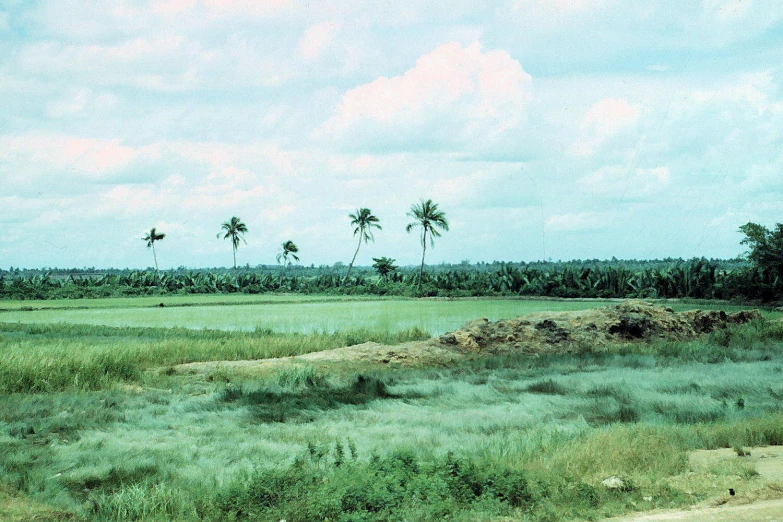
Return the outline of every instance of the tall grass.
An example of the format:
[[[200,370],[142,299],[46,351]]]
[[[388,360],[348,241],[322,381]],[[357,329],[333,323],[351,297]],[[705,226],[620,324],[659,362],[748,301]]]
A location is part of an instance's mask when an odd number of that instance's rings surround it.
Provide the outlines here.
[[[496,518],[539,520],[595,519],[634,509],[676,507],[714,496],[713,482],[730,479],[736,468],[715,469],[702,481],[690,479],[687,451],[698,448],[741,447],[783,443],[783,411],[780,401],[783,353],[777,327],[752,325],[730,330],[727,342],[716,336],[686,343],[662,343],[590,353],[529,357],[514,355],[468,360],[450,367],[365,371],[355,374],[334,371],[328,366],[295,365],[240,383],[192,382],[180,375],[165,377],[166,388],[114,386],[119,382],[145,382],[144,370],[194,359],[271,353],[356,342],[374,335],[382,342],[401,341],[422,333],[296,336],[262,331],[243,333],[151,329],[2,325],[0,343],[4,354],[38,349],[37,357],[25,361],[26,368],[39,368],[32,385],[41,387],[59,358],[87,363],[94,359],[104,362],[95,373],[107,374],[108,361],[125,361],[143,375],[109,377],[90,388],[68,382],[46,393],[7,393],[0,395],[0,483],[17,495],[88,520],[309,520],[327,517],[333,520],[489,520]],[[600,482],[610,476],[622,477],[626,485],[622,491],[608,491]]]
[[[252,332],[233,332],[202,330],[112,327],[77,325],[29,325],[0,323],[0,354],[4,363],[0,367],[0,393],[31,393],[70,390],[95,390],[110,387],[120,382],[138,382],[146,369],[192,362],[273,358],[298,355],[371,341],[392,345],[412,340],[426,339],[430,334],[414,328],[395,332],[378,332],[362,329],[329,333],[301,334],[279,334],[263,329]]]

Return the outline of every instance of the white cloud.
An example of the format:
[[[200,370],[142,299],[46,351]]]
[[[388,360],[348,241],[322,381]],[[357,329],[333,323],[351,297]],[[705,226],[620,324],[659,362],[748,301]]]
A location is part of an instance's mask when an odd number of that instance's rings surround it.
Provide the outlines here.
[[[54,41],[38,42],[23,46],[15,57],[17,74],[60,81],[67,78],[76,83],[103,86],[122,86],[158,91],[179,91],[214,88],[230,88],[274,85],[288,78],[294,72],[289,70],[283,57],[275,54],[265,41],[234,35],[220,41],[203,43],[196,39],[177,34],[159,34],[152,36],[139,36],[118,42],[104,43],[65,43]]]
[[[770,108],[768,93],[773,88],[771,71],[764,71],[748,74],[744,74],[730,82],[718,87],[707,89],[699,89],[692,93],[691,99],[699,106],[712,105],[712,106],[725,105],[730,103],[745,104],[754,108],[760,115]]]
[[[324,22],[324,23],[313,25],[306,30],[299,44],[299,52],[306,60],[314,60],[320,58],[324,51],[332,44],[335,34],[338,30],[338,26],[333,22]]]
[[[18,164],[35,165],[43,172],[52,167],[61,171],[70,171],[73,175],[93,177],[97,179],[128,166],[136,158],[143,152],[121,144],[117,139],[99,139],[50,134],[30,134],[18,136],[0,136],[0,161],[13,162]]]
[[[702,4],[705,12],[708,16],[713,16],[717,21],[730,22],[735,19],[744,17],[749,11],[750,7],[753,2],[750,0],[703,0]]]
[[[252,227],[242,259],[273,262],[278,240],[293,238],[317,264],[350,257],[352,246],[330,238],[351,237],[346,213],[368,205],[384,222],[376,251],[413,264],[419,254],[416,238],[404,234],[405,213],[422,195],[440,202],[454,227],[433,254],[447,260],[546,255],[591,256],[735,255],[741,251],[735,229],[743,218],[773,224],[780,213],[783,128],[783,79],[778,40],[783,4],[772,0],[710,0],[692,3],[604,0],[504,0],[482,4],[466,0],[325,2],[170,0],[44,0],[3,5],[0,24],[11,29],[0,43],[0,172],[3,177],[2,220],[15,229],[32,228],[64,249],[25,244],[22,233],[0,246],[0,257],[15,265],[148,265],[151,261],[136,232],[155,223],[169,231],[163,264],[205,266],[230,262],[230,247],[214,239],[219,223],[236,213]],[[82,228],[96,229],[95,250],[79,247]],[[680,229],[713,238],[694,251],[692,238]],[[543,229],[562,241],[538,241]],[[499,218],[510,226],[497,232]]]
[[[610,138],[620,133],[633,128],[637,125],[639,117],[639,109],[624,99],[610,98],[598,102],[591,106],[585,115],[581,127],[581,137],[572,145],[571,152],[576,156],[585,157],[594,155],[603,144]]]
[[[321,135],[334,135],[353,145],[359,139],[367,147],[417,148],[427,144],[452,147],[466,145],[474,141],[491,142],[506,131],[521,125],[531,100],[531,77],[506,52],[499,50],[482,52],[478,42],[463,48],[459,43],[448,43],[418,58],[415,66],[401,75],[390,78],[382,77],[346,92],[332,117],[321,131]]]

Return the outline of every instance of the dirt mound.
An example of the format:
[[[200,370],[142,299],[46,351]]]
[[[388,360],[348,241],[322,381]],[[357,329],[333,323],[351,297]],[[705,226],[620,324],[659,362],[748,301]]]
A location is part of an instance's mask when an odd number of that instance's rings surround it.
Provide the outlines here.
[[[481,353],[498,353],[512,351],[536,353],[567,352],[582,348],[593,348],[604,345],[628,342],[647,342],[657,339],[686,340],[731,324],[740,324],[762,318],[757,310],[743,311],[731,314],[721,311],[709,311],[695,310],[678,313],[669,308],[661,307],[640,301],[630,301],[617,305],[575,312],[536,313],[513,319],[490,322],[486,318],[470,322],[459,329],[439,338],[440,343],[463,351]]]
[[[371,342],[335,349],[309,353],[302,355],[258,360],[212,361],[181,364],[175,367],[176,371],[182,373],[197,373],[213,371],[217,369],[232,370],[248,373],[255,373],[280,367],[301,364],[336,363],[355,363],[359,362],[388,364],[402,366],[443,365],[462,357],[462,355],[439,345],[436,340],[408,342],[393,347]]]
[[[395,346],[386,346],[371,342],[337,349],[311,353],[304,355],[271,359],[236,361],[213,361],[183,364],[176,367],[177,372],[206,372],[218,368],[255,372],[284,365],[314,363],[370,362],[406,366],[448,364],[458,359],[479,354],[518,352],[533,354],[571,352],[583,349],[592,350],[606,345],[627,342],[646,342],[656,339],[685,340],[733,324],[742,324],[761,317],[758,311],[745,311],[729,314],[722,311],[706,311],[696,310],[678,313],[670,309],[639,301],[630,301],[618,305],[574,312],[541,312],[513,319],[490,322],[486,318],[470,322],[457,330],[434,339],[410,342]]]

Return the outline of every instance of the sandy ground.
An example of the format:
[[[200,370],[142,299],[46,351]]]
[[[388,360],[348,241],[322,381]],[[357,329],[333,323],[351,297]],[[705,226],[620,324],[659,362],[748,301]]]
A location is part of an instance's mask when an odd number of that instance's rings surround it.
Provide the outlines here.
[[[666,521],[699,522],[783,522],[783,499],[762,501],[741,505],[727,505],[716,507],[702,508],[680,511],[673,511],[645,514],[639,514],[629,517],[609,519],[614,522],[651,522]]]
[[[434,340],[428,341],[415,341],[393,346],[388,346],[372,342],[336,349],[309,353],[305,355],[255,360],[221,361],[212,361],[181,364],[174,368],[179,373],[206,373],[220,369],[235,371],[251,374],[260,373],[266,370],[287,366],[336,362],[342,363],[361,362],[387,364],[402,366],[437,364],[447,364],[462,356],[453,350],[443,348]]]
[[[610,519],[606,522],[643,522],[666,521],[697,522],[783,522],[783,446],[748,448],[751,456],[739,457],[733,449],[701,450],[693,452],[690,456],[691,466],[694,471],[706,470],[715,464],[738,460],[755,467],[760,475],[748,481],[738,481],[734,497],[725,492],[690,509],[643,512]]]

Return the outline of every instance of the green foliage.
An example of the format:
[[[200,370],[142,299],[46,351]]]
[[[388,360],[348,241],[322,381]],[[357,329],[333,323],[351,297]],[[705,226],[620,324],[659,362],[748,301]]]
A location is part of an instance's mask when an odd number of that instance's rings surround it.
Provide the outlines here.
[[[540,381],[531,384],[526,387],[525,390],[532,393],[562,395],[568,394],[568,390],[563,386],[557,382],[551,379]]]
[[[237,267],[236,260],[236,253],[241,241],[247,243],[243,235],[249,231],[246,224],[242,222],[240,218],[233,216],[230,220],[221,224],[221,227],[225,232],[222,239],[230,239],[232,244],[234,267],[235,272]],[[217,233],[217,238],[221,238],[221,233]]]
[[[434,238],[441,235],[440,230],[449,231],[449,225],[444,212],[438,209],[438,205],[430,199],[427,200],[421,199],[419,203],[412,205],[410,210],[406,215],[415,220],[406,225],[406,231],[410,233],[413,228],[421,228],[422,258],[418,281],[418,294],[422,296],[423,273],[428,233],[429,235],[430,243],[434,248]]]
[[[324,459],[321,453],[311,445],[307,455],[288,468],[261,471],[218,496],[218,510],[235,520],[282,519],[293,521],[324,520],[347,521],[382,521],[408,517],[418,520],[439,520],[457,516],[462,519],[474,510],[489,510],[494,514],[511,514],[515,508],[531,511],[536,501],[549,495],[547,490],[532,490],[525,472],[509,468],[498,470],[481,470],[470,460],[456,457],[451,453],[431,463],[420,461],[412,452],[398,451],[383,457],[375,455],[368,461],[345,461],[341,453],[334,451],[331,459]],[[341,442],[337,441],[334,448],[342,448]]]
[[[772,231],[755,223],[749,222],[738,229],[745,235],[741,243],[749,246],[748,259],[753,265],[753,270],[746,276],[748,287],[746,291],[751,293],[753,297],[759,297],[765,300],[769,300],[779,297],[783,292],[783,224],[778,223]]]
[[[175,270],[162,272],[122,271],[100,275],[58,275],[46,272],[0,279],[0,298],[29,299],[86,298],[121,296],[187,294],[275,293],[420,296],[464,297],[479,296],[537,296],[567,298],[678,298],[701,299],[773,299],[778,295],[783,279],[740,261],[729,262],[703,259],[652,261],[541,263],[499,263],[478,266],[446,265],[430,267],[425,274],[420,267],[396,267],[392,258],[374,258],[374,267],[350,267],[354,271],[343,274],[340,267],[314,267],[290,266],[291,253],[284,257],[285,243],[279,256],[285,267],[242,269],[231,272],[218,270],[202,271]]]
[[[388,281],[391,274],[396,271],[398,267],[394,265],[395,260],[387,257],[382,257],[380,258],[373,258],[374,263],[372,266],[378,273],[383,281]]]
[[[96,390],[110,388],[121,382],[140,382],[148,369],[198,361],[255,359],[296,355],[372,341],[387,344],[393,344],[430,338],[428,333],[416,328],[393,332],[377,332],[364,329],[337,332],[332,334],[275,334],[262,330],[250,332],[228,332],[212,330],[108,327],[79,325],[25,324],[0,323],[0,349],[3,354],[3,363],[0,367],[0,393],[33,393],[69,390]],[[316,381],[321,378],[314,374],[308,377]],[[307,380],[308,376],[289,377],[293,381],[300,377]]]
[[[358,235],[359,238],[356,250],[347,270],[342,282],[343,287],[347,282],[360,248],[363,240],[366,244],[370,241],[374,241],[373,228],[381,230],[382,228],[377,217],[373,215],[369,208],[360,208],[354,213],[348,215],[351,220],[350,224],[354,227],[354,236]]]
[[[359,375],[352,383],[342,386],[332,385],[320,379],[305,378],[302,387],[293,390],[289,389],[278,390],[266,387],[255,389],[240,388],[229,386],[219,395],[222,402],[238,402],[251,407],[251,414],[254,419],[261,422],[312,422],[318,412],[336,409],[346,405],[362,405],[374,400],[398,398],[400,397],[389,392],[384,382],[374,377]]]
[[[292,240],[287,240],[281,244],[280,252],[276,255],[277,262],[285,266],[290,266],[292,262],[292,259],[297,262],[301,259],[296,255],[299,251],[298,246],[294,244]]]
[[[723,351],[746,360],[699,361],[698,355],[711,341],[680,343],[661,356],[660,345],[637,346],[637,352],[615,351],[530,357],[519,354],[489,357],[445,367],[348,372],[306,365],[273,371],[261,378],[239,383],[193,383],[190,376],[175,373],[151,385],[88,391],[70,388],[53,394],[14,393],[0,396],[0,483],[56,508],[90,520],[364,520],[598,519],[634,509],[647,495],[655,497],[655,507],[686,506],[715,494],[708,483],[703,490],[672,486],[668,478],[689,471],[687,451],[694,448],[743,447],[783,443],[783,422],[779,405],[781,356],[778,327],[752,324],[732,329]],[[3,339],[26,349],[46,343],[81,351],[91,344],[104,344],[113,351],[141,354],[162,345],[164,349],[147,360],[174,360],[186,352],[242,350],[245,343],[291,342],[294,338],[262,330],[245,333],[52,325],[1,325]],[[609,476],[623,476],[626,490],[608,491],[599,484]],[[751,467],[718,470],[752,479]],[[737,408],[737,397],[744,397],[744,409]],[[299,336],[307,344],[320,337]],[[536,394],[531,389],[558,393]]]

